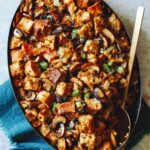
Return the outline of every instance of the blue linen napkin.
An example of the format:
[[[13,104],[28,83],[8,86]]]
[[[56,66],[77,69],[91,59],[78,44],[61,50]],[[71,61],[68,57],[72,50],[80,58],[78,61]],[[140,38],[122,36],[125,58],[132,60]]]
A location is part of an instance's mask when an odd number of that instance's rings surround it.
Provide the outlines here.
[[[10,149],[13,150],[53,150],[55,149],[48,145],[49,144],[37,134],[29,123],[26,119],[21,110],[19,106],[16,101],[15,97],[12,90],[10,81],[9,80],[4,83],[4,84],[0,86],[0,126],[6,131],[4,131],[10,139],[11,142],[14,143],[14,148]]]

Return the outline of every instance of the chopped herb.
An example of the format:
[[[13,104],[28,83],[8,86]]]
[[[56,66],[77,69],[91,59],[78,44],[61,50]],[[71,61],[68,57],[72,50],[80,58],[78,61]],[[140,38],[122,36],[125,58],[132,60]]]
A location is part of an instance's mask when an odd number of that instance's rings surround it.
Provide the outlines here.
[[[122,68],[121,66],[117,68],[117,72],[121,74],[124,72],[123,66]]]
[[[63,56],[64,54],[64,48],[63,47],[59,47],[59,48],[58,52],[59,56]]]
[[[46,70],[48,67],[48,62],[44,61],[40,61],[42,62],[39,62],[39,66],[41,69]]]
[[[89,99],[90,97],[90,93],[88,92],[86,93],[84,93],[84,99]]]
[[[72,97],[75,97],[79,95],[80,93],[80,91],[78,90],[72,92]]]
[[[104,70],[108,73],[112,72],[111,71],[110,67],[106,64],[103,64],[103,66]]]
[[[108,66],[112,66],[113,64],[112,60],[111,62],[110,60],[108,63]]]
[[[82,102],[81,101],[77,101],[76,104],[77,109],[78,108],[82,107]]]
[[[56,109],[56,103],[53,103],[51,107],[51,111],[55,111]]]
[[[87,58],[87,54],[85,52],[81,52],[81,57],[82,59],[86,59]]]
[[[72,39],[75,39],[77,35],[77,30],[75,29],[73,29],[71,35]]]

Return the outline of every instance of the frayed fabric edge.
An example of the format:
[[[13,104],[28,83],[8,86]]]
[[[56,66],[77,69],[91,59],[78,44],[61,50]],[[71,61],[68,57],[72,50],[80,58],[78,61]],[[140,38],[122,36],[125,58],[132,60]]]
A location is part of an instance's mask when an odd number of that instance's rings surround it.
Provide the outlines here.
[[[1,138],[0,143],[0,149],[5,150],[10,150],[16,148],[16,143],[12,142],[10,137],[8,136],[8,132],[6,130],[3,126],[1,122],[0,123],[0,140]]]

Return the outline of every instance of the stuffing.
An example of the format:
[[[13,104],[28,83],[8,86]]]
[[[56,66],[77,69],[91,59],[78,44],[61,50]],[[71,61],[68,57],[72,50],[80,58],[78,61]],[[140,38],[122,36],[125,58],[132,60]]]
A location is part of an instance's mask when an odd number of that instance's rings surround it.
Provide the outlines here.
[[[76,23],[79,25],[83,25],[83,24],[88,22],[89,20],[90,22],[90,16],[89,12],[88,12],[84,10],[78,10],[78,12],[76,14]]]
[[[81,36],[79,37],[84,37],[88,38],[92,37],[91,24],[92,23],[86,23],[88,24],[84,24],[81,28],[77,29],[77,33]]]
[[[71,25],[72,23],[71,17],[69,15],[65,15],[67,16],[64,16],[61,22],[63,24],[67,25]]]
[[[64,0],[64,4],[66,5],[71,16],[74,16],[75,14],[75,10],[76,12],[77,8],[75,4],[74,0]]]
[[[90,1],[91,0],[77,0],[77,6],[82,9],[88,8]]]
[[[46,105],[48,107],[50,107],[54,101],[54,96],[50,94],[51,93],[43,90],[41,91],[37,94],[37,95],[36,99],[40,101]]]
[[[101,105],[100,101],[95,98],[93,99],[86,99],[85,102],[88,109],[92,111],[98,111],[102,109],[102,103]]]
[[[40,111],[38,114],[38,118],[41,122],[45,122],[51,120],[52,116],[52,114],[48,107],[44,108],[41,110]],[[41,104],[37,107],[40,108],[42,104]],[[41,101],[36,101],[39,102]]]
[[[14,62],[11,66],[10,64],[10,72],[12,77],[15,78],[20,78],[24,76],[24,65],[22,63],[18,62],[15,63]]]
[[[35,19],[33,28],[34,32],[34,36],[35,35],[37,39],[40,39],[49,34],[50,34],[51,30],[51,26],[48,20],[36,20]]]
[[[65,102],[57,105],[57,110],[59,115],[64,114],[71,113],[75,113],[75,106],[74,102]]]
[[[69,59],[72,57],[73,53],[73,52],[72,48],[66,47],[59,47],[58,54],[63,63],[66,63],[64,64],[68,63]]]
[[[38,63],[34,62],[36,61],[30,60],[26,62],[25,67],[25,74],[28,76],[36,77],[40,75],[41,73],[41,69],[39,67]]]
[[[95,33],[96,35],[100,33],[101,33],[102,29],[103,29],[105,24],[105,20],[104,17],[100,16],[96,16],[95,18],[94,16],[94,23]]]
[[[42,54],[45,59],[49,62],[51,62],[55,59],[58,58],[58,54],[57,51],[54,51],[50,52],[46,52]]]
[[[24,57],[24,54],[22,50],[13,50],[10,52],[11,58],[12,63],[14,63],[22,61]]]
[[[47,46],[46,47],[50,48],[51,51],[56,49],[56,36],[54,35],[50,35],[52,36],[48,36],[44,38],[44,41],[43,46]]]
[[[98,53],[99,49],[99,42],[96,40],[87,40],[83,50],[84,51],[88,53],[92,53],[96,55]]]
[[[47,76],[49,80],[55,84],[60,81],[63,75],[59,69],[49,69],[46,73]]]
[[[10,49],[16,49],[20,47],[21,47],[23,41],[21,39],[14,36],[13,36],[10,43]]]
[[[33,20],[23,17],[19,23],[17,27],[21,30],[25,32],[26,33],[30,34],[30,32],[32,28],[34,23]]]
[[[58,150],[66,150],[67,149],[66,146],[66,142],[64,138],[60,138],[59,140],[58,138],[58,145],[57,146]]]
[[[94,87],[94,85],[96,85],[100,83],[101,81],[101,79],[94,75],[93,76],[93,71],[92,70],[88,70],[90,71],[82,72],[80,71],[78,74],[78,78],[82,81],[91,89],[95,88]]]
[[[24,83],[24,89],[27,90],[39,91],[41,88],[41,79],[40,78],[30,77],[25,77],[24,81],[25,85]]]
[[[97,16],[102,14],[103,12],[103,10],[102,10],[100,2],[96,2],[95,4],[89,7],[88,6],[88,10],[87,8],[88,12],[94,16]]]
[[[77,130],[79,130],[79,132],[88,133],[93,133],[94,131],[94,119],[92,115],[88,114],[89,115],[83,115],[79,116],[78,121],[79,119],[79,123],[80,124],[76,125]]]
[[[120,31],[122,26],[121,27],[121,22],[120,21],[114,13],[112,13],[108,20],[109,23],[113,30],[119,32]]]
[[[43,136],[46,137],[50,131],[50,129],[48,125],[46,124],[42,124],[38,129]]]
[[[92,134],[82,133],[80,134],[79,143],[78,144],[81,149],[82,150],[86,149],[90,150],[94,150],[95,142],[96,137],[95,134]]]
[[[37,109],[32,108],[34,109],[26,109],[25,111],[25,115],[29,121],[31,121],[35,120],[38,114],[39,113],[35,110]]]
[[[56,91],[56,95],[61,96],[67,96],[71,95],[72,89],[73,89],[73,85],[74,84],[70,83],[61,82],[57,84]]]

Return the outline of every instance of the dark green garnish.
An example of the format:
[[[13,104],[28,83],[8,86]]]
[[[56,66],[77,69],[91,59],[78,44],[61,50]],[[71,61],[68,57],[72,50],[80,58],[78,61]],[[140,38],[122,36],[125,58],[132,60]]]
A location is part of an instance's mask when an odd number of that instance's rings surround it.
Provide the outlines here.
[[[66,101],[67,101],[67,97],[56,97],[57,104],[58,103],[62,103]]]
[[[44,61],[40,61],[42,62],[39,62],[39,67],[44,70],[47,70],[48,66],[48,62]]]
[[[111,69],[110,68],[107,64],[103,64],[103,66],[104,70],[108,73],[111,73]]]
[[[89,99],[90,97],[90,93],[88,92],[86,93],[84,93],[84,99]]]
[[[80,93],[80,91],[78,90],[72,92],[72,97],[75,97],[79,95]]]
[[[51,107],[51,111],[53,111],[53,113],[56,109],[56,103],[53,103]]]

